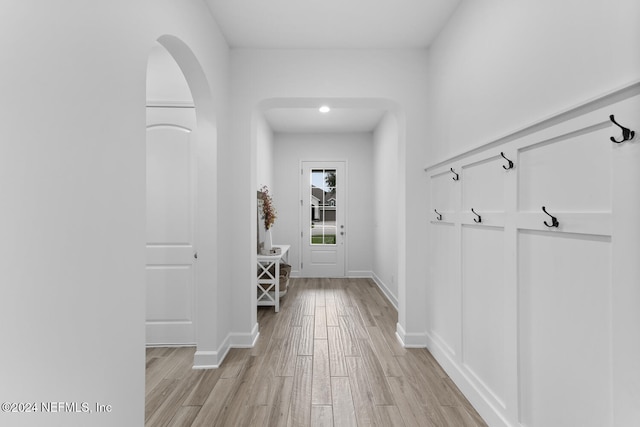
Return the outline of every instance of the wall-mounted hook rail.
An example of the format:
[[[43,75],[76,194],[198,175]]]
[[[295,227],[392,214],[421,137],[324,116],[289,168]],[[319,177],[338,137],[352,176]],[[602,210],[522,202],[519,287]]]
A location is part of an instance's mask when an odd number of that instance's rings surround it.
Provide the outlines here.
[[[474,222],[479,223],[483,222],[482,221],[482,219],[480,215],[476,213],[474,209],[472,207],[471,209],[472,213],[474,213],[477,217],[478,218],[474,218]]]
[[[610,137],[611,141],[617,143],[621,143],[627,141],[629,141],[633,139],[635,135],[635,131],[633,131],[625,127],[624,127],[615,121],[614,115],[610,115],[609,117],[612,122],[616,125],[621,128],[622,132],[622,140],[618,141],[614,137]]]
[[[443,217],[441,216],[443,215],[436,211],[438,210],[434,209],[434,211],[437,215],[437,217],[436,217],[438,221],[442,221]]]
[[[556,229],[559,225],[559,222],[556,217],[548,213],[545,207],[546,206],[542,206],[542,211],[546,214],[550,216],[551,218],[552,223],[550,224],[546,221],[544,221],[544,224],[548,227],[556,227]]]
[[[513,161],[509,159],[505,156],[503,152],[500,153],[500,154],[502,158],[503,158],[508,162],[508,166],[504,166],[503,164],[503,168],[506,170],[512,169],[514,166],[514,165]]]
[[[456,176],[452,178],[454,181],[458,181],[459,179],[459,174],[455,172],[453,168],[450,168],[450,171]]]

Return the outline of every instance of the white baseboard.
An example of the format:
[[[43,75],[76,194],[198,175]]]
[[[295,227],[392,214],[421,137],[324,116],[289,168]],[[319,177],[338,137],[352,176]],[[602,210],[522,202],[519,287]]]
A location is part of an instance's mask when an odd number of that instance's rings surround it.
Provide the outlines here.
[[[396,326],[396,336],[402,345],[406,348],[426,348],[428,342],[426,333],[407,333],[399,322]]]
[[[259,324],[256,322],[251,332],[249,333],[233,333],[229,334],[230,347],[235,348],[252,348],[255,344],[259,336]]]
[[[347,273],[347,277],[352,278],[368,278],[373,280],[384,295],[394,308],[398,311],[398,302],[397,297],[393,294],[382,280],[372,271],[350,271]]]
[[[193,369],[215,369],[220,366],[231,348],[253,348],[259,336],[259,326],[257,322],[250,333],[230,333],[216,351],[195,351]]]
[[[371,272],[371,278],[376,284],[396,310],[398,312],[398,302],[397,297],[393,294],[382,280],[373,272]]]
[[[166,348],[166,347],[173,348],[191,347],[195,347],[198,345],[195,343],[182,343],[178,344],[172,343],[149,343],[144,345],[147,348],[161,348],[159,347]]]
[[[495,407],[479,388],[475,386],[473,382],[445,347],[442,347],[438,340],[426,332],[427,348],[436,360],[453,381],[467,399],[489,426],[504,427],[513,427],[501,413],[499,409]]]
[[[221,358],[219,351],[197,351],[194,355],[194,360],[192,369],[214,369],[218,368],[220,364],[226,355],[226,352]]]
[[[230,348],[229,341],[229,334],[220,346],[215,351],[211,351],[197,350],[194,356],[194,360],[193,369],[214,369],[218,368],[223,361],[227,354]]]
[[[353,278],[372,278],[372,272],[370,271],[362,271],[352,270],[354,271],[349,271],[346,273],[346,277]]]

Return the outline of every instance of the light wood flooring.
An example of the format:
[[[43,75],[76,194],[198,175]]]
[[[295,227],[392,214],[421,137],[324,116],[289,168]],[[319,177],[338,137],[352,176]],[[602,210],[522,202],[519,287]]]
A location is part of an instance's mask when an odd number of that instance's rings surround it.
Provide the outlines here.
[[[372,281],[367,279],[291,279],[288,295],[282,298],[280,313],[275,313],[272,307],[258,307],[260,337],[253,349],[231,349],[218,370],[191,370],[194,348],[151,348],[147,350],[146,381],[146,426],[389,426],[487,426],[426,349],[402,349],[395,336],[397,313]]]

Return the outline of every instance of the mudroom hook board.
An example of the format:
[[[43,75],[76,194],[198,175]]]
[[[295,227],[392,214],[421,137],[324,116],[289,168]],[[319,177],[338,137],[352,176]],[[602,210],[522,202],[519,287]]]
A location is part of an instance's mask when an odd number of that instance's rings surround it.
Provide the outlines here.
[[[542,206],[542,211],[546,214],[551,217],[551,219],[552,223],[550,224],[546,221],[544,221],[544,224],[548,227],[559,227],[559,222],[556,217],[548,213],[545,207],[546,206]]]
[[[514,165],[513,161],[509,159],[505,156],[503,152],[500,153],[500,154],[502,158],[503,158],[508,162],[508,166],[504,166],[503,164],[503,168],[506,170],[512,169],[514,166]]]
[[[478,217],[473,219],[475,223],[481,223],[482,221],[482,220],[481,216],[477,213],[475,211],[472,207],[471,210],[471,212],[475,214]]]
[[[615,121],[615,119],[614,115],[610,115],[609,117],[611,121],[612,122],[616,125],[621,128],[622,132],[622,140],[617,141],[614,137],[610,137],[611,142],[620,143],[631,140],[633,139],[635,135],[635,131],[631,130],[628,128],[624,127]]]

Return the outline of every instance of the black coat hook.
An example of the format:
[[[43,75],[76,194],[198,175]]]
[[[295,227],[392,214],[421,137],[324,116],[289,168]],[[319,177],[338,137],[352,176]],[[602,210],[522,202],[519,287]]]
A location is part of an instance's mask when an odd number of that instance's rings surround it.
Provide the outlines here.
[[[615,142],[616,143],[620,143],[631,140],[633,139],[635,135],[635,131],[633,131],[627,128],[622,126],[618,123],[615,120],[614,115],[610,115],[609,117],[612,122],[616,125],[622,129],[622,140],[618,141],[614,137],[610,137],[611,141]]]
[[[559,225],[559,223],[556,217],[552,215],[547,212],[545,206],[542,206],[542,211],[551,217],[552,224],[547,223],[547,221],[544,221],[544,224],[548,227],[556,227],[556,229]]]
[[[459,174],[454,171],[453,168],[450,168],[450,171],[456,176],[452,178],[454,181],[458,181],[459,179]]]
[[[482,221],[482,219],[480,215],[475,212],[473,208],[471,208],[471,210],[477,217],[478,218],[474,218],[474,222],[479,223],[483,222]]]
[[[437,220],[440,221],[442,220],[442,214],[441,214],[438,212],[437,211],[435,208],[434,211],[438,216],[437,215]]]
[[[503,152],[500,153],[500,154],[504,159],[508,161],[508,166],[504,166],[503,164],[503,168],[506,170],[512,169],[514,166],[514,165],[513,161],[512,161],[505,156]]]

